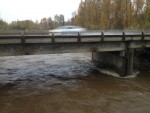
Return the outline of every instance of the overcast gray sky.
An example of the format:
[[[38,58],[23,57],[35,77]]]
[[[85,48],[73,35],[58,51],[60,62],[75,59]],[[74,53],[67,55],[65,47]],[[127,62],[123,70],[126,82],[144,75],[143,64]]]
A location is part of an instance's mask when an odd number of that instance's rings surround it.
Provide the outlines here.
[[[51,16],[52,17],[56,14],[63,14],[65,16],[65,20],[66,20],[72,17],[72,12],[77,11],[79,4],[81,0],[0,0],[0,18],[8,22],[10,22],[16,20],[25,20],[27,19],[35,21],[38,20],[38,21],[42,18],[46,17],[47,18]]]

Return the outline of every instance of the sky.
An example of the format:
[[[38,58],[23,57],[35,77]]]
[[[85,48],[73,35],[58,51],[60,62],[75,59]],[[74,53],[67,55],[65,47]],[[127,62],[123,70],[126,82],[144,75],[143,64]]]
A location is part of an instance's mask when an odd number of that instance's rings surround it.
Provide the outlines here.
[[[43,18],[54,17],[54,15],[59,14],[63,14],[65,16],[65,20],[67,20],[72,17],[72,13],[75,11],[77,11],[79,4],[81,0],[0,0],[0,18],[8,22],[19,20],[30,20],[34,21],[38,20],[39,21]]]

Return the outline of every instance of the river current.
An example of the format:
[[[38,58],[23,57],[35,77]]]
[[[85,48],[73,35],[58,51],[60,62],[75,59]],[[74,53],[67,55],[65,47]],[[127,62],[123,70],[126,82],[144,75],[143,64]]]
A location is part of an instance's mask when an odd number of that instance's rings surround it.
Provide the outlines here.
[[[73,54],[55,54],[45,55],[23,56],[18,56],[0,57],[0,113],[150,113],[150,60],[137,60],[134,67],[136,75],[124,78],[120,78],[116,73],[110,70],[97,67],[95,63],[91,59],[91,53],[77,53]]]

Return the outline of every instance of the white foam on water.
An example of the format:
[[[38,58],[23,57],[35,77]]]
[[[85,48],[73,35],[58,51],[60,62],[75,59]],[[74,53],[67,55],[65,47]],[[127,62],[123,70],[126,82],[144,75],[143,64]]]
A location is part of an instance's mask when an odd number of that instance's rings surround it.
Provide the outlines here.
[[[104,74],[108,75],[119,78],[128,79],[137,77],[137,76],[139,73],[139,71],[134,71],[132,75],[124,76],[126,77],[121,77],[121,75],[120,75],[113,70],[103,69],[99,69],[100,72]]]
[[[128,78],[126,79],[130,78],[134,78],[138,76],[137,75],[141,72],[138,71],[135,71],[135,73],[134,71],[132,75],[130,75],[123,77],[120,78]]]
[[[121,76],[112,70],[103,69],[99,69],[100,72],[107,75],[111,75],[111,76],[119,78]]]

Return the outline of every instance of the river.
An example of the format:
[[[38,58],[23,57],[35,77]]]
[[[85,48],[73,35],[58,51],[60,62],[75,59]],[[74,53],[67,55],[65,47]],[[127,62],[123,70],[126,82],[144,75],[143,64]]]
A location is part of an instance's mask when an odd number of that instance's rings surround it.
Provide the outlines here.
[[[135,68],[135,75],[124,78],[120,78],[117,74],[109,70],[98,67],[91,61],[90,53],[77,53],[73,54],[56,54],[46,55],[24,56],[18,56],[0,57],[0,113],[150,113],[150,60],[145,60],[137,61]]]

